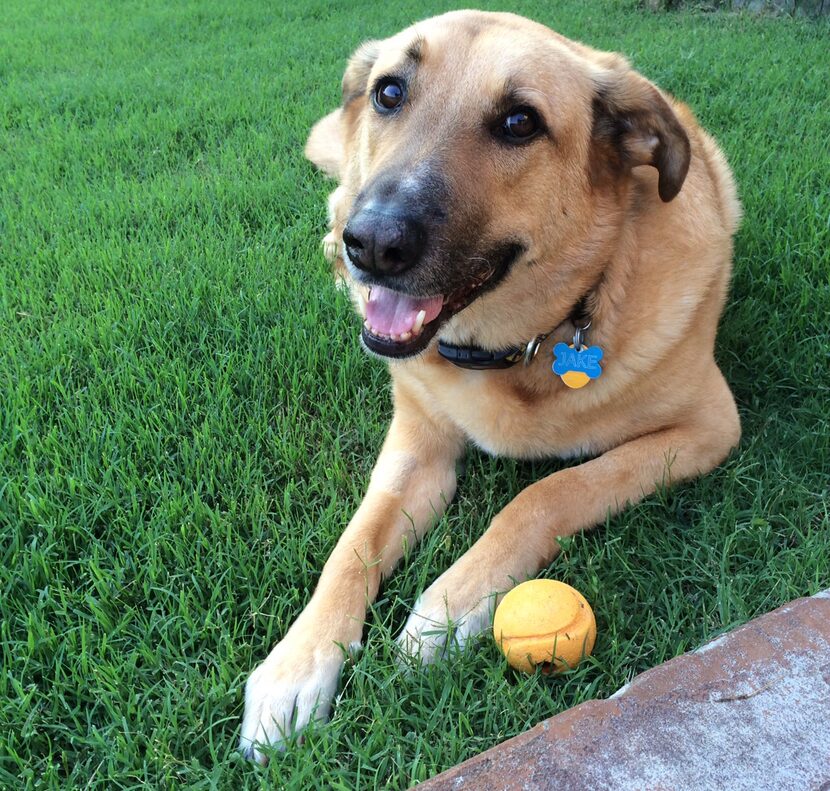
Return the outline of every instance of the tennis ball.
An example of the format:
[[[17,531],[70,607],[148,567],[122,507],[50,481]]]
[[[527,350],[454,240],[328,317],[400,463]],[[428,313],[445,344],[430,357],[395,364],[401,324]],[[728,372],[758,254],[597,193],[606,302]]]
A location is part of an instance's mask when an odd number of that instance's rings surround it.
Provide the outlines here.
[[[596,621],[591,607],[582,595],[571,586],[555,580],[537,579],[522,583],[506,594],[496,609],[493,625],[494,638],[511,666],[531,675],[539,665],[545,673],[560,672],[576,666],[583,657],[590,655],[596,639]]]

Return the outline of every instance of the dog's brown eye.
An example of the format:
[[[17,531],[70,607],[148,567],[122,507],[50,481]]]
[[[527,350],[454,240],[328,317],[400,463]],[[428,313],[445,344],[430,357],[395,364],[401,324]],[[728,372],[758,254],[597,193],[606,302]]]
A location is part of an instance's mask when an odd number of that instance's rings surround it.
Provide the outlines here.
[[[404,90],[403,86],[399,81],[392,79],[383,79],[378,84],[375,91],[374,97],[376,108],[381,112],[393,111],[401,106],[404,100]]]
[[[533,109],[526,107],[521,107],[513,110],[505,117],[499,129],[503,137],[510,141],[517,142],[528,140],[536,134],[540,130],[541,126],[538,115]]]

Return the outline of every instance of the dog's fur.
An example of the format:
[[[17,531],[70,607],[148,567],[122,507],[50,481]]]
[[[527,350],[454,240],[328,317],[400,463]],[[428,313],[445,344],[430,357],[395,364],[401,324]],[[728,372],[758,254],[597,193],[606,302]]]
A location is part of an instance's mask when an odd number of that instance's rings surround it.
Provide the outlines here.
[[[341,261],[341,233],[361,195],[382,177],[429,182],[444,214],[441,238],[413,277],[454,280],[476,276],[476,266],[506,242],[519,242],[522,251],[503,279],[440,327],[439,338],[499,350],[551,331],[533,364],[503,370],[473,371],[458,368],[438,356],[434,341],[419,356],[390,363],[395,412],[366,495],[327,563],[311,601],[248,682],[241,747],[262,761],[261,743],[280,745],[313,717],[327,716],[346,648],[360,644],[367,605],[403,554],[438,518],[456,490],[456,462],[468,441],[493,454],[525,459],[590,457],[529,486],[502,510],[476,544],[419,597],[399,639],[402,649],[429,661],[440,654],[450,622],[459,641],[488,627],[497,596],[549,564],[558,552],[557,539],[590,527],[659,486],[700,475],[721,462],[740,438],[735,402],[712,354],[730,275],[733,237],[741,212],[725,157],[687,109],[634,71],[622,57],[577,44],[540,25],[512,15],[464,11],[429,19],[387,40],[363,44],[349,62],[343,82],[343,106],[316,124],[307,143],[306,156],[341,183],[330,199],[332,228],[325,240],[355,298],[364,275]],[[578,391],[569,389],[551,372],[552,346],[573,337],[572,310],[586,294],[591,319],[590,342],[603,348],[603,375]],[[544,117],[547,133],[526,145],[510,147],[493,140],[488,126],[495,108],[503,110],[518,96]],[[395,118],[381,117],[373,108],[370,96],[378,78],[404,71],[411,87],[408,107]]]

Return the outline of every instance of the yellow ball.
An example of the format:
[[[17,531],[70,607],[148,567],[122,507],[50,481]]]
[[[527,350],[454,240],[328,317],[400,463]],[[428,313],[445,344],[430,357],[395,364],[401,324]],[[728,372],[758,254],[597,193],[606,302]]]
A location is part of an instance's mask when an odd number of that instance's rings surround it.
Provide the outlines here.
[[[555,580],[539,579],[522,583],[506,594],[496,609],[493,625],[494,638],[511,666],[520,671],[533,674],[539,665],[544,673],[560,672],[576,666],[580,660],[591,653],[596,639],[596,621],[591,607],[582,595],[571,586]]]

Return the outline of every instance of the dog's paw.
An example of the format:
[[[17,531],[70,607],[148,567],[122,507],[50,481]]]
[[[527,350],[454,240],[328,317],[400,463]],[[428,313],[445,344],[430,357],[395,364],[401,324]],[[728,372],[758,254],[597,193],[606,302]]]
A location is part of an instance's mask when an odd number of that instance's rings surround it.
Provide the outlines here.
[[[285,639],[276,646],[266,660],[253,671],[246,684],[245,707],[239,747],[245,756],[263,764],[268,761],[262,747],[270,747],[284,750],[287,740],[304,729],[312,719],[327,720],[345,656],[337,645],[324,649]]]
[[[422,594],[416,602],[412,612],[397,639],[397,644],[404,655],[425,663],[430,663],[444,656],[451,647],[463,648],[467,641],[491,627],[494,604],[494,597],[490,595],[467,596],[462,592],[450,593],[442,577]]]

